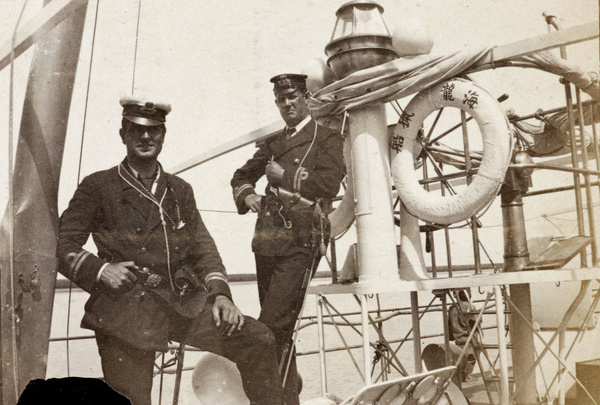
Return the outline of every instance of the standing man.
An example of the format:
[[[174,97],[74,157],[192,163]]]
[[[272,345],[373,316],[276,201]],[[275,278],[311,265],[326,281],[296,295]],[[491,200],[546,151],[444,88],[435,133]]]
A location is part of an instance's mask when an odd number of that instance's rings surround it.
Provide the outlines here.
[[[343,159],[343,139],[339,132],[319,126],[311,119],[307,104],[306,75],[284,74],[273,77],[275,102],[286,125],[282,131],[269,138],[246,164],[235,172],[231,182],[235,202],[240,215],[250,211],[258,213],[252,248],[255,256],[259,297],[261,308],[259,320],[267,325],[275,335],[280,361],[280,370],[285,382],[284,397],[286,405],[299,405],[299,393],[295,360],[291,346],[294,327],[301,308],[308,282],[312,276],[324,251],[328,235],[328,223],[326,215],[331,210],[331,200],[336,196],[345,173],[345,165]],[[265,174],[268,181],[264,195],[258,195],[254,188],[257,182]]]
[[[82,181],[61,218],[57,254],[61,262],[61,273],[89,293],[90,297],[86,304],[82,327],[94,330],[106,382],[137,405],[150,405],[155,351],[165,351],[169,340],[185,343],[226,357],[235,362],[241,374],[245,391],[252,404],[282,405],[281,387],[273,336],[267,327],[251,318],[244,317],[232,301],[225,270],[216,247],[197,210],[191,186],[180,178],[165,172],[157,160],[166,134],[165,119],[171,109],[170,105],[136,98],[121,99],[123,118],[120,134],[128,154],[119,166],[91,174]],[[96,255],[82,248],[91,233],[98,251]]]

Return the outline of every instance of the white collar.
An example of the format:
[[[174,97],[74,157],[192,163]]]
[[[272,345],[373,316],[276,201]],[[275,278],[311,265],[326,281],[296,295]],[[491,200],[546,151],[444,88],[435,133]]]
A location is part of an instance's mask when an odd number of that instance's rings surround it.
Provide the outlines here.
[[[295,131],[291,136],[293,137],[294,136],[302,130],[308,123],[311,119],[311,115],[307,115],[301,122],[294,127]],[[288,128],[286,125],[286,129]]]

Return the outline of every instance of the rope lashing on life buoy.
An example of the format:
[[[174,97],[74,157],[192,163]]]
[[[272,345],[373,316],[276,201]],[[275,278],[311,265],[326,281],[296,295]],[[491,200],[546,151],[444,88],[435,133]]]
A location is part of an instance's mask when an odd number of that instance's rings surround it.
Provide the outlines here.
[[[512,145],[509,129],[508,121],[498,102],[484,89],[469,81],[457,78],[442,82],[418,93],[407,106],[394,130],[391,142],[392,156],[392,176],[400,197],[409,212],[420,219],[437,224],[450,224],[466,220],[483,208],[496,196],[503,181],[511,157]],[[418,144],[417,137],[418,131],[426,117],[436,110],[445,107],[453,107],[458,108],[472,115],[479,127],[483,140],[483,157],[478,172],[471,183],[454,195],[443,196],[428,192],[420,185],[414,169],[415,148]]]

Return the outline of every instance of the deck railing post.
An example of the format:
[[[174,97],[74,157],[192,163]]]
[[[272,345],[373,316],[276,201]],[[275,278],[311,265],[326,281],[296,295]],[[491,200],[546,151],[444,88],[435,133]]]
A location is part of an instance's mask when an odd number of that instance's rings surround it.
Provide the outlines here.
[[[363,345],[363,358],[364,380],[365,385],[371,385],[371,372],[370,368],[371,364],[370,351],[369,326],[368,303],[368,296],[364,294],[360,294],[361,314],[362,333]]]
[[[509,320],[511,340],[513,347],[513,368],[514,380],[522,385],[515,400],[516,404],[522,405],[537,404],[536,378],[534,374],[527,378],[527,372],[535,362],[533,334],[528,327],[526,321],[532,322],[532,314],[530,290],[529,284],[515,284],[510,286],[510,296],[524,316],[524,320],[517,316],[511,316]],[[504,239],[504,272],[517,272],[523,270],[529,261],[522,196],[528,186],[525,178],[516,170],[509,173],[501,190],[501,205],[503,221]]]
[[[467,185],[471,183],[472,177],[469,173],[470,173],[472,166],[470,154],[470,150],[467,126],[467,122],[468,120],[465,112],[461,110],[461,119],[462,133],[465,157],[465,172],[467,181]],[[473,215],[469,220],[472,236],[475,271],[475,274],[482,274],[479,244],[478,231],[477,226],[478,220],[476,215]]]
[[[592,236],[591,253],[592,266],[596,267],[598,262],[597,242],[595,236],[595,226],[593,202],[590,178],[590,174],[586,173],[584,176],[584,181],[586,192],[586,203],[588,218],[588,227],[591,238]],[[589,157],[588,154],[588,147],[586,144],[586,139],[584,130],[585,124],[584,120],[583,107],[581,99],[581,90],[577,87],[575,93],[576,95],[577,109],[579,124],[579,130],[581,141],[580,147],[582,152],[582,163],[583,169],[588,170]],[[594,142],[590,139],[590,143]]]
[[[317,301],[317,315],[318,337],[318,342],[319,362],[320,366],[321,386],[321,393],[323,397],[327,392],[327,376],[326,372],[325,343],[324,329],[323,316],[323,296],[318,294]]]
[[[412,317],[413,337],[413,346],[414,354],[415,372],[417,373],[422,373],[421,350],[421,336],[420,327],[419,310],[418,293],[412,290],[410,294],[411,300]]]
[[[507,344],[505,336],[505,332],[504,307],[503,298],[500,286],[495,285],[494,290],[497,326],[497,335],[499,351],[500,367],[500,405],[509,405],[509,394],[508,371],[508,363]]]
[[[566,105],[569,128],[569,135],[572,164],[573,168],[579,169],[579,163],[577,151],[577,141],[575,132],[572,90],[570,82],[561,79],[565,89]],[[579,235],[584,237],[585,233],[585,228],[583,210],[583,205],[581,191],[581,186],[580,173],[573,172],[574,180],[578,229]],[[562,29],[555,16],[543,13],[547,23],[549,33],[553,28],[557,30]],[[587,255],[585,249],[580,255],[581,267],[587,267]],[[566,46],[560,46],[560,53],[562,59],[567,59]],[[580,139],[584,144],[583,132]]]

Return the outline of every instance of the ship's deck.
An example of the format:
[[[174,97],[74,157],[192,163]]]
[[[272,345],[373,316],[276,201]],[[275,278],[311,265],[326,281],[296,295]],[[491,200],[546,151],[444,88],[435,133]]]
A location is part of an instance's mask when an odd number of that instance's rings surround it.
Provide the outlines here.
[[[452,277],[433,278],[415,281],[393,280],[386,280],[370,283],[344,283],[313,285],[309,287],[309,294],[366,294],[419,291],[427,291],[492,286],[547,282],[557,282],[578,281],[600,279],[600,268],[574,268],[572,269],[547,270],[489,273],[476,274],[472,273],[467,275],[462,271],[460,275]]]

